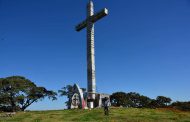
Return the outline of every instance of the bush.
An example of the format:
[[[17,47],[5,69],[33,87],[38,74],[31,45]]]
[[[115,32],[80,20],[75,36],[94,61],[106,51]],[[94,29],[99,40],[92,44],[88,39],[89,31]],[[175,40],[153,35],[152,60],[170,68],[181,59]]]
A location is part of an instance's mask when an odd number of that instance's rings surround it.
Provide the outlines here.
[[[172,102],[171,107],[181,110],[186,111],[190,111],[190,101],[188,102],[180,102],[178,101],[173,103]]]

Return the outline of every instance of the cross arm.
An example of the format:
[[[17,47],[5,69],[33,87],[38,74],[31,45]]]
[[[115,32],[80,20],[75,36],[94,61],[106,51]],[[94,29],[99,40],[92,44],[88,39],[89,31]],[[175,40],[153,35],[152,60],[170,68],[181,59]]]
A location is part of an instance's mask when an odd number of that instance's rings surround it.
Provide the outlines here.
[[[75,27],[76,31],[79,31],[86,27],[87,23],[86,24],[86,20],[82,22]]]
[[[92,16],[91,22],[92,21],[94,23],[105,16],[108,15],[108,9],[105,8],[103,9],[99,12]]]
[[[108,15],[108,9],[105,8],[103,9],[99,12],[92,16],[91,16],[90,20],[94,23],[105,16]],[[87,26],[87,20],[85,20],[79,24],[75,27],[76,31],[80,31],[81,30]]]

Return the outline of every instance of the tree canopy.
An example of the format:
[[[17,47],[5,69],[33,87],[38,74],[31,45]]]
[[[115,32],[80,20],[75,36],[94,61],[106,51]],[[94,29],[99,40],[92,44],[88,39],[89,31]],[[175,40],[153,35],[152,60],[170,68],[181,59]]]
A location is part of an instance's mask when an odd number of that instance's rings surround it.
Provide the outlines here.
[[[135,92],[131,92],[127,93],[123,92],[116,92],[112,94],[110,98],[111,100],[112,105],[115,106],[131,107],[140,108],[153,108],[164,107],[168,106],[168,105],[171,101],[171,99],[169,97],[159,96],[155,99],[152,99],[148,97]]]
[[[69,104],[71,102],[71,98],[73,93],[73,86],[72,85],[68,85],[62,88],[60,89],[62,90],[58,90],[58,92],[60,95],[61,96],[67,96],[68,100],[68,101],[65,102],[66,106],[69,107]],[[71,108],[67,108],[69,109]]]
[[[172,100],[168,97],[163,96],[159,96],[156,98],[157,104],[158,102],[158,107],[164,107],[168,105],[170,103],[171,103]]]
[[[127,97],[126,93],[122,92],[116,92],[112,94],[110,98],[111,100],[112,105],[115,106],[126,106],[126,104],[128,101],[127,102]]]
[[[49,90],[48,90],[44,87],[38,87],[35,83],[24,77],[20,76],[10,76],[12,77],[0,78],[0,107],[6,109],[10,111],[16,111],[21,110],[23,111],[29,106],[33,103],[43,99],[46,97],[47,97],[50,99],[54,100],[58,99],[56,97],[57,93],[53,91]]]

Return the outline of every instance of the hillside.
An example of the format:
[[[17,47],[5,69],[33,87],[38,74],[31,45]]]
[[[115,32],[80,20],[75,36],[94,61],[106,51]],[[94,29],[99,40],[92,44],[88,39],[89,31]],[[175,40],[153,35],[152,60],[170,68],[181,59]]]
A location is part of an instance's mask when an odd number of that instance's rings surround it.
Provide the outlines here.
[[[184,112],[172,109],[148,109],[124,108],[112,108],[111,111],[110,116],[104,116],[103,111],[103,109],[85,110],[62,110],[42,111],[21,112],[15,113],[17,114],[13,116],[15,117],[2,117],[0,118],[0,122],[55,122],[80,121],[111,121],[132,122],[148,122],[152,121],[163,122],[171,122],[175,121],[182,122],[190,122],[190,112]],[[1,113],[1,115],[3,114],[5,113]]]

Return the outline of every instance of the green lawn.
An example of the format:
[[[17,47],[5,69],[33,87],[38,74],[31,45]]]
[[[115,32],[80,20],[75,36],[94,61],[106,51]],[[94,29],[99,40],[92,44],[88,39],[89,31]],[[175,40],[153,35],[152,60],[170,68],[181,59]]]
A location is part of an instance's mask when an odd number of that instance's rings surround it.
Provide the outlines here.
[[[174,121],[181,122],[190,122],[190,112],[183,112],[175,110],[167,109],[146,109],[126,108],[112,108],[109,116],[104,116],[103,109],[85,110],[64,110],[44,111],[39,111],[23,112],[19,112],[13,117],[2,117],[0,118],[0,122],[56,122],[81,121],[98,121],[121,122],[150,122],[154,121],[159,122],[176,122]]]

